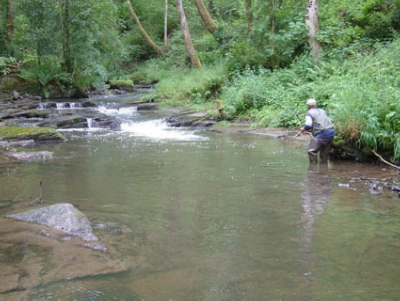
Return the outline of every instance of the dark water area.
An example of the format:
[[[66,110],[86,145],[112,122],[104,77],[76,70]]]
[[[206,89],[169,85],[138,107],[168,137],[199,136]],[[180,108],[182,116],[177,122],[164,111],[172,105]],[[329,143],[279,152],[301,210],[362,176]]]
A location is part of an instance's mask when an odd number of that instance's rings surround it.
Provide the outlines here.
[[[54,152],[53,159],[39,162],[11,162],[0,165],[0,269],[4,279],[18,278],[21,284],[30,277],[20,266],[31,266],[42,281],[31,280],[18,288],[3,289],[0,300],[176,300],[399,300],[400,296],[398,281],[400,277],[400,197],[386,187],[385,183],[399,183],[399,172],[389,167],[349,162],[330,162],[328,166],[309,167],[306,154],[307,142],[293,139],[278,139],[246,134],[225,134],[204,130],[169,129],[154,113],[139,113],[130,107],[115,109],[105,106],[99,109],[123,120],[122,131],[109,131],[102,129],[69,130],[62,133],[69,138],[65,143],[36,146],[34,150],[48,150]],[[46,258],[59,256],[58,249],[37,247],[37,243],[25,240],[24,231],[37,232],[44,227],[32,228],[4,217],[9,213],[31,209],[30,199],[37,197],[39,181],[43,182],[43,205],[65,202],[73,204],[89,218],[96,234],[107,248],[107,254],[127,267],[124,271],[84,275],[81,270],[93,268],[102,258],[104,252],[92,250],[89,259],[76,266],[75,256],[60,256],[61,266],[45,266]],[[71,277],[56,276],[68,267]],[[10,237],[20,237],[15,244]]]

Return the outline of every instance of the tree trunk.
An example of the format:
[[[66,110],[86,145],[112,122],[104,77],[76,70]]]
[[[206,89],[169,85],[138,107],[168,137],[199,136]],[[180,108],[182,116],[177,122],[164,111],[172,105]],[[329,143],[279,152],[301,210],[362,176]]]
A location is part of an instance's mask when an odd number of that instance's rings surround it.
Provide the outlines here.
[[[164,43],[163,41],[164,51],[167,52],[168,50],[168,0],[165,0],[164,18]]]
[[[314,61],[318,61],[320,54],[321,50],[321,46],[318,40],[317,39],[317,35],[319,32],[318,11],[319,9],[319,0],[308,0],[307,10],[306,17],[306,25],[307,25],[309,29],[308,34],[308,41],[310,45],[311,49],[312,57]]]
[[[215,23],[211,17],[209,13],[202,0],[195,0],[195,4],[200,15],[206,27],[211,34],[214,34],[217,29],[217,27]],[[250,1],[252,0],[248,0]]]
[[[251,9],[252,11],[252,0],[246,0],[246,16],[247,26],[247,30],[248,36],[250,33],[252,28],[253,22],[253,15]]]
[[[275,0],[269,0],[271,8],[270,22],[271,30],[271,34],[270,45],[273,51],[272,58],[271,56],[271,61],[272,69],[276,70],[279,66],[279,59],[276,53],[276,49],[277,49],[275,40],[276,36],[276,30],[277,16],[276,12],[279,7],[279,3],[278,2],[277,4]]]
[[[70,18],[69,13],[70,9],[69,0],[65,0],[64,2],[63,0],[62,15],[62,26],[63,40],[62,44],[63,50],[63,70],[69,73],[70,74],[72,74],[73,70],[72,52],[71,47],[70,26],[69,27],[70,22]]]
[[[7,20],[7,35],[6,37],[8,42],[11,42],[14,32],[14,17],[13,4],[11,0],[7,0],[6,6]]]
[[[140,21],[135,12],[130,1],[131,0],[126,0],[130,12],[137,25],[140,32],[146,40],[151,47],[159,54],[163,56],[165,56],[165,52],[155,44],[147,33],[142,26]]]
[[[179,13],[182,32],[184,39],[186,47],[187,52],[190,58],[192,65],[193,68],[197,69],[201,69],[201,64],[199,59],[195,53],[195,51],[190,34],[182,2],[182,0],[176,0],[176,3],[177,9]]]

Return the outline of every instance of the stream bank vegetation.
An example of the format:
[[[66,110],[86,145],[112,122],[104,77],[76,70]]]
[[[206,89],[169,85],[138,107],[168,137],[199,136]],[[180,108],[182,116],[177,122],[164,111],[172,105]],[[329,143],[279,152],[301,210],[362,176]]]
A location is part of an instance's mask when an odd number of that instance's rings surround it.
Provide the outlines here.
[[[350,154],[357,158],[378,158],[373,152],[398,165],[400,158],[400,84],[399,75],[400,27],[400,0],[370,0],[366,1],[338,0],[321,3],[317,0],[298,1],[294,0],[244,1],[213,0],[177,1],[159,0],[149,1],[109,0],[67,1],[45,0],[36,1],[16,0],[0,1],[0,63],[1,85],[0,100],[13,101],[8,96],[13,89],[38,94],[45,99],[59,96],[86,97],[95,89],[107,87],[129,90],[140,84],[153,84],[156,89],[144,99],[160,101],[169,106],[184,107],[208,112],[214,118],[233,120],[243,119],[251,121],[255,127],[286,127],[295,130],[302,125],[306,109],[304,104],[307,98],[316,98],[320,107],[325,108],[333,119],[337,130],[335,146],[340,156],[345,157]]]

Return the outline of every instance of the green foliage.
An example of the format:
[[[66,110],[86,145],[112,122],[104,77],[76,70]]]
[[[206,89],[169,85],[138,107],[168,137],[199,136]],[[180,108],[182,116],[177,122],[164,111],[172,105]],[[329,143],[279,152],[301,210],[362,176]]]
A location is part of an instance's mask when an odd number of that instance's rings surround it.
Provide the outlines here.
[[[400,159],[399,145],[400,119],[400,82],[397,75],[400,70],[400,60],[397,54],[400,49],[400,39],[388,45],[378,46],[375,54],[369,54],[350,63],[347,72],[340,79],[341,86],[337,93],[332,95],[334,103],[335,121],[339,124],[341,131],[346,138],[356,139],[360,147],[365,146],[369,147],[375,150],[383,150],[392,149],[395,158]]]
[[[236,75],[229,84],[223,87],[222,100],[227,112],[233,116],[248,114],[259,124],[265,126],[300,126],[304,121],[302,117],[306,113],[305,100],[311,97],[316,98],[320,107],[327,109],[334,121],[337,131],[347,142],[361,148],[368,147],[375,150],[392,150],[395,158],[400,159],[400,121],[400,81],[398,77],[400,70],[400,38],[391,43],[377,45],[374,51],[346,60],[325,60],[316,65],[306,58],[297,60],[290,68],[269,72],[262,69],[256,71],[248,69],[245,73]]]
[[[321,4],[320,13],[321,32],[319,35],[320,40],[327,46],[329,51],[333,50],[337,47],[341,47],[342,51],[346,52],[348,46],[359,40],[389,40],[393,39],[400,28],[399,18],[400,14],[400,2],[397,0],[393,1],[379,0],[357,0],[353,1],[341,0],[333,0],[328,2]]]
[[[17,62],[17,60],[13,57],[6,57],[0,56],[0,74],[6,75],[6,74],[10,73],[10,72],[12,68]]]
[[[171,104],[183,103],[187,104],[191,103],[195,104],[211,102],[217,94],[224,81],[226,74],[224,64],[210,67],[205,67],[201,70],[185,69],[179,69],[169,70],[161,69],[154,61],[151,66],[154,68],[151,72],[153,72],[153,78],[157,77],[158,82],[156,86],[156,91],[148,97],[161,99]],[[146,70],[150,72],[150,68]],[[154,74],[157,70],[158,74]]]
[[[47,58],[51,56],[53,60],[50,65],[60,67],[63,71],[68,73],[68,80],[62,83],[69,89],[73,87],[80,91],[84,91],[93,87],[99,87],[104,85],[109,73],[120,69],[120,65],[126,57],[126,52],[118,36],[116,18],[117,7],[106,0],[96,1],[92,0],[86,1],[69,0],[60,2],[53,0],[47,0],[33,1],[21,0],[16,2],[17,12],[15,19],[16,27],[13,41],[18,50],[17,56],[21,57],[25,60],[36,61],[39,67],[33,66],[34,70],[25,70],[24,77],[36,77],[44,88],[60,70],[51,70]]]
[[[56,60],[52,60],[51,57],[47,57],[48,60],[43,62],[42,64],[37,64],[34,62],[30,65],[28,64],[22,68],[19,76],[25,80],[37,83],[41,90],[45,98],[49,98],[49,90],[53,86],[60,86],[64,83],[68,81],[68,74],[62,71],[60,65],[57,65]]]

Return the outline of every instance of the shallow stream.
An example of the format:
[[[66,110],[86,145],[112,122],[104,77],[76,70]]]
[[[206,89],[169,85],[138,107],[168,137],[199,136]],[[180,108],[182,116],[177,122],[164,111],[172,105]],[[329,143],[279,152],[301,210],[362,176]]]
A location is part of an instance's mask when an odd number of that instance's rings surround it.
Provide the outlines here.
[[[54,277],[53,281],[42,281],[26,289],[12,289],[0,296],[6,300],[48,300],[120,300],[173,301],[294,300],[400,300],[400,198],[384,186],[384,182],[399,183],[399,173],[387,167],[349,162],[332,162],[324,167],[309,168],[306,153],[306,143],[291,138],[278,139],[248,134],[227,134],[206,130],[172,129],[167,127],[161,116],[150,112],[138,112],[131,106],[115,107],[111,102],[102,104],[96,109],[123,120],[121,132],[98,129],[92,123],[90,128],[62,131],[68,138],[67,143],[39,145],[34,149],[54,151],[53,158],[42,162],[8,163],[0,165],[0,270],[12,269],[21,262],[37,266],[43,279],[52,267],[41,268],[38,258],[44,262],[55,251],[50,248],[34,248],[21,237],[20,244],[12,245],[8,237],[22,234],[14,226],[19,222],[3,217],[9,213],[33,208],[30,201],[37,196],[39,181],[43,183],[42,192],[43,205],[65,202],[75,205],[89,218],[96,234],[111,256],[128,267],[124,271],[99,275],[87,275],[82,277],[61,279]],[[62,263],[73,268],[73,258]],[[371,185],[378,183],[371,194]],[[75,269],[86,269],[81,264]],[[17,273],[19,278],[28,277]]]

